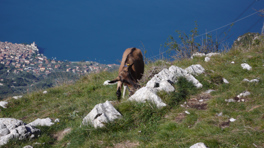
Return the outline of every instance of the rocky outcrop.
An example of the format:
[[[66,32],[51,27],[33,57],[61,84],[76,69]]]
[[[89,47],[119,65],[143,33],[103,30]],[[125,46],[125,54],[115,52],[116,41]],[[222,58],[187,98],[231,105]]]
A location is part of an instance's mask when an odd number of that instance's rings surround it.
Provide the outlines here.
[[[30,139],[36,137],[40,134],[40,130],[30,125],[24,123],[23,121],[12,118],[0,118],[0,146],[6,144],[9,140],[14,139],[24,140],[25,139]]]
[[[149,101],[155,104],[159,108],[166,106],[166,105],[156,93],[157,91],[155,89],[146,87],[144,87],[140,89],[127,100],[133,101],[146,103],[144,102]]]
[[[179,67],[173,65],[168,69],[164,69],[153,77],[146,85],[146,87],[154,88],[163,80],[165,80],[172,83],[176,83],[177,82],[179,77],[184,77],[189,81],[193,83],[197,88],[201,88],[202,86],[202,84],[192,75],[185,70]],[[197,67],[197,71],[194,71],[194,69],[188,67],[187,69],[195,73],[200,73],[201,69],[198,69]],[[196,67],[198,66],[194,66],[192,67]],[[201,68],[200,66],[199,68]]]
[[[101,128],[105,126],[104,124],[115,120],[116,119],[121,118],[122,116],[113,106],[109,101],[107,101],[104,103],[97,104],[83,120],[82,123],[84,125],[90,124],[94,126],[96,128],[100,127]]]
[[[204,72],[205,71],[203,67],[201,65],[197,64],[189,67],[185,69],[185,70],[179,67],[173,65],[168,69],[164,69],[157,74],[153,76],[151,80],[147,82],[146,86],[140,89],[133,94],[128,100],[132,101],[143,102],[149,101],[155,104],[159,108],[166,106],[166,105],[162,100],[156,93],[160,91],[171,92],[175,91],[174,86],[173,88],[172,84],[177,82],[179,77],[184,77],[189,81],[193,83],[197,88],[201,88],[203,86],[202,85],[192,74],[198,75]]]

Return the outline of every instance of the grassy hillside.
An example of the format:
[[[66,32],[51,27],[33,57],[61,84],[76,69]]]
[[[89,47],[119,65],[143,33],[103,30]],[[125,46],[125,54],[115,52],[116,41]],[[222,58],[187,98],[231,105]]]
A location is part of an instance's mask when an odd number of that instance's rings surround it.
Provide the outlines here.
[[[158,94],[168,106],[159,110],[150,102],[144,104],[132,102],[127,102],[125,98],[118,102],[115,95],[116,85],[108,86],[102,85],[105,80],[116,78],[117,72],[102,72],[98,74],[93,74],[85,76],[73,85],[65,85],[48,89],[48,94],[43,94],[41,91],[26,95],[19,100],[9,99],[9,103],[7,109],[1,109],[0,117],[10,117],[23,120],[24,122],[28,123],[38,118],[44,118],[49,117],[53,119],[59,118],[60,122],[50,127],[38,127],[42,132],[41,136],[36,139],[24,141],[12,141],[3,147],[22,147],[26,145],[31,145],[35,147],[105,147],[188,147],[198,142],[202,142],[209,147],[264,147],[264,48],[263,42],[259,45],[247,47],[235,47],[228,52],[211,58],[210,62],[204,62],[204,58],[197,57],[173,62],[172,64],[180,67],[185,68],[193,64],[201,64],[206,70],[205,74],[200,75],[196,77],[204,86],[200,89],[196,89],[193,85],[182,78],[175,85],[176,91],[169,94],[162,92]],[[107,100],[114,101],[114,106],[123,116],[123,118],[106,125],[104,129],[95,129],[90,126],[82,126],[82,120],[93,108],[96,104],[105,102]],[[144,84],[153,71],[171,66],[170,64],[160,61],[146,65]],[[252,94],[243,98],[246,102],[226,102],[225,99],[233,98],[244,91],[248,91]],[[240,63],[247,63],[253,67],[251,71],[242,69]],[[251,79],[259,78],[259,83],[242,82],[244,78]],[[62,131],[67,128],[71,128],[71,132],[63,136]],[[210,94],[203,93],[209,89],[216,90]],[[223,83],[222,78],[228,79],[229,84]],[[230,117],[237,120],[234,122],[229,122]],[[186,101],[189,107],[182,107]],[[200,99],[207,100],[203,102],[199,102]],[[185,114],[186,110],[191,114]],[[231,64],[232,60],[236,63]]]

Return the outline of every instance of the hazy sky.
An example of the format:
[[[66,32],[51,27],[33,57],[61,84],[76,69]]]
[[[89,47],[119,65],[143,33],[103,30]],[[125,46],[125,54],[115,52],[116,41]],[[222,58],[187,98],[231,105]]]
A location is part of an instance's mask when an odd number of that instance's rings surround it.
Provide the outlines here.
[[[252,14],[257,10],[264,9],[264,0],[185,0],[132,0],[134,1],[123,0],[60,0],[0,0],[0,41],[6,41],[16,43],[31,43],[35,41],[37,45],[44,50],[44,54],[49,58],[55,57],[59,60],[79,61],[84,60],[96,61],[102,63],[119,63],[116,61],[121,60],[123,51],[127,48],[132,47],[136,47],[147,51],[146,57],[152,57],[167,49],[163,46],[169,35],[178,36],[174,31],[181,30],[187,33],[194,28],[194,22],[197,21],[199,34],[203,34],[207,31],[213,30],[233,22],[238,19],[242,19],[236,23],[231,29],[228,41],[230,45],[237,37],[247,32],[260,32],[264,21],[257,13],[245,19],[243,18]],[[220,35],[224,29],[220,29],[212,33]],[[196,39],[201,40],[202,36]]]

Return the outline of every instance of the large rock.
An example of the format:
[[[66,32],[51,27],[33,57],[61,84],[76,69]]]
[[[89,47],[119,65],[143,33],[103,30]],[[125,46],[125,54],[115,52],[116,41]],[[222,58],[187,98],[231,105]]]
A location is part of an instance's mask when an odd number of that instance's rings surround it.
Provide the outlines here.
[[[171,81],[172,77],[173,77],[171,72],[167,69],[166,68],[164,69],[157,74],[153,76],[151,80],[147,82],[146,87],[150,87],[153,88],[158,86],[156,85],[160,85],[158,84],[163,80],[167,81]]]
[[[171,84],[169,81],[165,80],[161,80],[159,84],[158,82],[158,86],[157,84],[154,88],[155,91],[164,91],[169,93],[170,92],[176,91],[175,90],[175,89]]]
[[[176,80],[180,77],[185,77],[188,81],[193,83],[197,88],[201,88],[203,86],[194,76],[190,74],[185,70],[176,66],[175,67],[174,65],[170,67],[169,70],[170,71],[171,71],[173,76],[172,78],[172,82],[174,82],[174,83],[178,81]]]
[[[146,87],[155,88],[155,87],[160,85],[158,84],[163,80],[164,80],[168,81],[172,83],[176,83],[177,82],[179,77],[184,77],[189,81],[193,83],[197,88],[201,88],[202,86],[202,84],[193,76],[185,70],[179,67],[173,65],[168,69],[163,69],[162,71],[155,75],[154,76],[151,80],[147,82]],[[192,66],[197,68],[196,69],[195,73],[197,74],[201,72],[203,68],[199,66]],[[190,67],[189,69],[191,69]]]
[[[142,87],[144,88],[141,88],[135,92],[136,93],[132,95],[128,100],[133,101],[141,102],[146,103],[144,102],[148,101],[152,102],[159,108],[166,106],[166,105],[156,93],[158,91],[155,89],[146,87]]]
[[[179,67],[173,65],[168,69],[164,69],[157,74],[152,77],[152,79],[147,82],[146,87],[144,87],[136,91],[134,95],[131,96],[128,100],[132,101],[143,102],[149,101],[152,102],[157,105],[158,109],[159,108],[166,106],[166,105],[157,94],[157,92],[162,91],[171,92],[175,91],[175,89],[171,84],[175,83],[177,82],[179,77],[184,77],[189,81],[193,83],[197,88],[201,88],[202,84],[192,75],[190,73],[196,74],[196,75],[200,74],[204,72],[204,69],[201,65],[197,64],[198,65],[193,65],[189,67],[185,70]]]
[[[30,125],[26,125],[23,121],[12,118],[0,118],[0,146],[4,145],[4,144],[8,143],[8,141],[12,139],[16,139],[23,140],[27,138],[33,138],[39,135],[40,134],[40,130],[35,128]]]
[[[83,119],[82,123],[85,125],[90,124],[94,126],[95,128],[99,127],[101,128],[105,126],[104,124],[115,120],[116,119],[121,118],[122,116],[113,106],[109,101],[104,102],[106,103],[101,103],[96,105],[88,115]]]

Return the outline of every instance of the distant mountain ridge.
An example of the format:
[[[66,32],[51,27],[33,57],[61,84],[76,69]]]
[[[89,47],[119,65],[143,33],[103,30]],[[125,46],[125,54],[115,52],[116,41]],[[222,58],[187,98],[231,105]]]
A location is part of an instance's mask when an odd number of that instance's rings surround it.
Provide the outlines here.
[[[39,50],[34,41],[32,44],[21,44],[6,42],[0,42],[0,99],[12,95],[25,93],[34,90],[39,89],[43,89],[57,85],[61,83],[70,82],[77,80],[81,76],[90,73],[96,73],[102,71],[110,71],[117,68],[119,66],[115,64],[101,64],[96,62],[90,61],[71,62],[69,61],[61,61],[53,59],[49,59],[44,55],[39,53]]]

